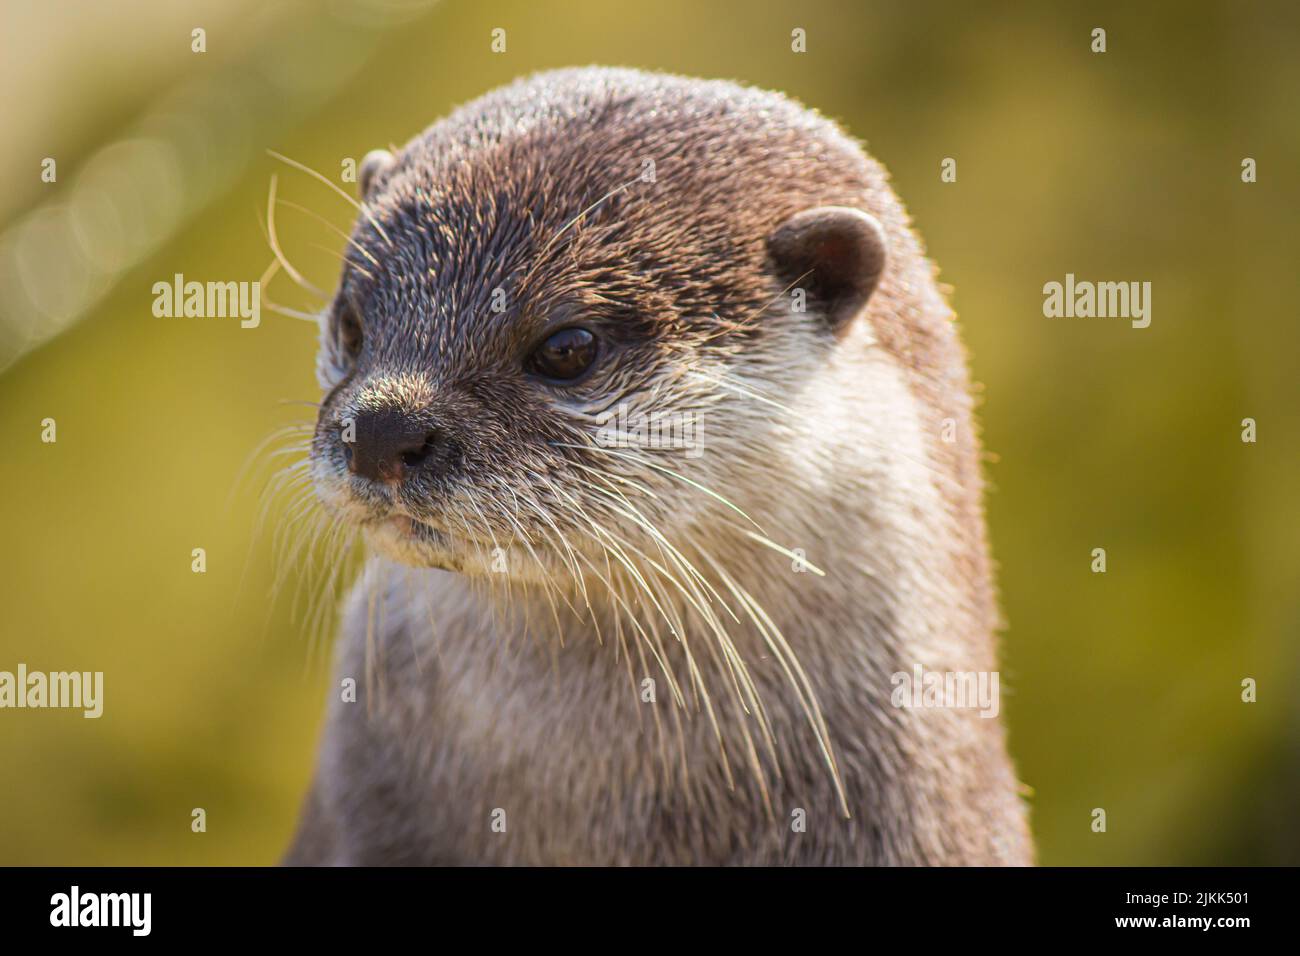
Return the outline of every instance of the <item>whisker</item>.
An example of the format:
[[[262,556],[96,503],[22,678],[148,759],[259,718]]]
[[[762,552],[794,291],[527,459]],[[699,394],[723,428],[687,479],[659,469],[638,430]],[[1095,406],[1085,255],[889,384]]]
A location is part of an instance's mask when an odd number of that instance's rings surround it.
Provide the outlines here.
[[[267,207],[267,238],[273,253],[284,269],[300,286],[322,298],[328,298],[327,294],[302,276],[285,257],[278,239],[275,216],[277,177],[274,173],[270,180]]]
[[[277,204],[304,214],[324,225],[335,233],[378,268],[382,268],[379,261],[367,250],[353,239],[350,235],[333,223],[313,210],[299,204],[283,199],[278,199]],[[373,275],[355,263],[345,257],[340,256],[343,261],[362,271],[373,279]]]
[[[312,176],[330,188],[365,216],[390,248],[394,245],[379,223],[364,205],[358,201],[327,177],[315,170],[297,161],[291,159],[273,150],[268,149],[267,153],[274,158]]]

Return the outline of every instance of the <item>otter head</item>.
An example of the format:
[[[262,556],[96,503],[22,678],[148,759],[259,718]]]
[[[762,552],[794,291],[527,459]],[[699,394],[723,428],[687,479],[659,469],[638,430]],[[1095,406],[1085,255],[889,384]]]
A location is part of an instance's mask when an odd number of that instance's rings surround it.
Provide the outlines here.
[[[861,151],[831,124],[777,95],[732,86],[620,71],[565,71],[523,81],[462,108],[394,154],[374,152],[361,164],[361,207],[337,293],[323,321],[319,370],[325,392],[312,451],[317,491],[342,519],[360,526],[376,550],[406,563],[539,581],[651,574],[763,520],[764,501],[750,492],[775,470],[796,477],[830,465],[801,453],[789,404],[848,341],[886,267],[886,233],[865,210],[867,173]]]

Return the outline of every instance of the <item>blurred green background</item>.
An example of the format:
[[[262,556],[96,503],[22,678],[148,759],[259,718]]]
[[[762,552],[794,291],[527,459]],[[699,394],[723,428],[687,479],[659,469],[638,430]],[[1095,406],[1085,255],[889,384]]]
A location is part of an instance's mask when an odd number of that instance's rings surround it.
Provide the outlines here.
[[[840,121],[887,165],[952,293],[981,391],[991,530],[1007,623],[1003,675],[1012,749],[1031,797],[1041,861],[1048,864],[1300,863],[1300,695],[1296,695],[1300,564],[1300,326],[1298,322],[1300,13],[1294,5],[1211,3],[1048,5],[1013,3],[432,3],[419,0],[261,4],[248,0],[2,3],[0,66],[4,146],[0,151],[0,590],[0,669],[104,670],[106,714],[96,722],[69,711],[0,711],[0,864],[272,863],[285,845],[311,768],[328,670],[320,632],[302,611],[321,578],[295,570],[274,601],[276,504],[260,534],[255,521],[268,466],[237,486],[238,471],[265,435],[312,412],[287,402],[315,399],[312,326],[264,311],[260,329],[242,331],[235,320],[153,318],[153,282],[256,280],[272,258],[260,226],[272,173],[282,196],[347,229],[350,207],[324,186],[267,158],[271,147],[339,179],[342,160],[408,138],[461,102],[534,69],[598,62],[733,79],[784,91]],[[1121,320],[1043,318],[1041,286],[1070,272],[1082,279],[1152,281],[1153,324],[1140,332]],[[276,218],[288,255],[319,287],[333,284],[341,240],[318,221],[288,210]],[[266,295],[298,309],[318,304],[280,275]],[[1108,549],[1108,573],[1089,572],[1094,547]],[[1105,27],[1109,51],[1090,53],[1090,30]],[[1107,809],[1108,833],[1091,833],[1091,808]],[[958,159],[958,182],[940,182],[942,158]],[[208,832],[191,833],[191,808],[207,809]],[[193,547],[207,548],[207,573],[190,572]],[[1240,442],[1244,417],[1258,420],[1258,443]],[[1244,677],[1258,680],[1258,703],[1240,702]],[[1241,183],[1242,158],[1257,160],[1259,182]],[[57,419],[58,443],[39,441],[45,417]],[[793,28],[807,30],[807,53],[790,52]],[[57,159],[57,183],[40,181],[43,158]],[[206,29],[207,53],[191,52],[192,28]],[[494,27],[507,30],[506,53],[489,51]]]

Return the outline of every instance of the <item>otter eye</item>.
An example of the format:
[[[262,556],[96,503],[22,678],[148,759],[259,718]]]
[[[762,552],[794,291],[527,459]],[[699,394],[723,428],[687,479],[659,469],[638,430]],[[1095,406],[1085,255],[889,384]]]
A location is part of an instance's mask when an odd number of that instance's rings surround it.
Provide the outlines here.
[[[570,381],[578,378],[593,364],[597,350],[596,336],[584,328],[570,327],[553,333],[533,353],[529,362],[531,370],[544,377],[559,381]]]
[[[363,331],[361,323],[354,311],[350,307],[342,310],[338,316],[336,330],[338,341],[345,354],[351,358],[356,358],[360,351],[363,340]]]

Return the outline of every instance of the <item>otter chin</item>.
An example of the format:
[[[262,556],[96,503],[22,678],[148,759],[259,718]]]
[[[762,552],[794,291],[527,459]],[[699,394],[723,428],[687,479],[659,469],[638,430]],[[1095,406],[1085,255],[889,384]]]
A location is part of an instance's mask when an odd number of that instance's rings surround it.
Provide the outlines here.
[[[426,524],[404,515],[395,515],[363,525],[367,542],[375,552],[407,565],[448,570],[460,570],[464,563],[457,553],[455,541]]]
[[[884,169],[837,125],[782,95],[723,82],[594,67],[532,75],[459,108],[396,151],[374,150],[358,170],[358,211],[336,292],[322,319],[316,367],[323,394],[310,453],[314,489],[340,527],[360,531],[371,554],[344,607],[336,668],[365,699],[331,702],[316,774],[286,863],[318,864],[1027,864],[1033,847],[997,707],[894,694],[898,676],[992,675],[980,685],[997,689],[996,610],[968,373],[952,314]]]

